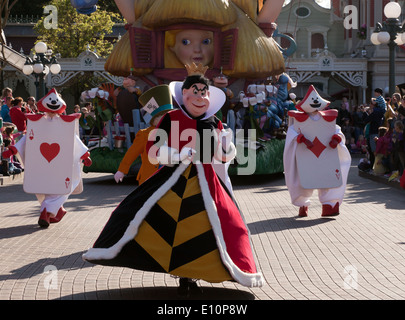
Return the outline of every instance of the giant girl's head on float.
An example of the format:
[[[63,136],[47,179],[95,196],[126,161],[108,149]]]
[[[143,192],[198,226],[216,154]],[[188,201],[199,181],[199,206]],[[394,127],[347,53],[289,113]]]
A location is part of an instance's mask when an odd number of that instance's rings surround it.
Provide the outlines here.
[[[184,82],[175,81],[170,83],[169,87],[173,96],[184,113],[191,118],[196,119],[206,119],[212,116],[221,108],[224,103],[226,98],[224,92],[220,89],[210,85],[209,79],[207,79],[204,75],[208,67],[204,66],[200,63],[198,65],[194,63],[186,65],[188,75]]]
[[[202,62],[202,65],[206,66],[211,64],[214,56],[214,47],[213,32],[205,30],[189,30],[179,30],[167,31],[165,37],[166,45],[176,56],[179,61],[182,65],[190,64],[193,62],[197,64]]]

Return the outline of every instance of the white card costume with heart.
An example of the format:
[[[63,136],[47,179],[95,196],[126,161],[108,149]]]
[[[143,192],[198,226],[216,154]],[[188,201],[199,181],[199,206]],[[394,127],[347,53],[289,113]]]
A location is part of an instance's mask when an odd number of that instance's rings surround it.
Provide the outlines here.
[[[297,107],[300,111],[289,111],[289,122],[283,158],[286,184],[290,194],[292,203],[298,207],[309,206],[313,191],[317,189],[320,202],[334,206],[337,202],[342,203],[351,162],[351,156],[345,145],[345,138],[340,128],[336,123],[337,110],[321,111],[328,106],[329,102],[321,98],[312,85],[305,98]],[[297,143],[297,137],[301,134],[314,145],[310,149],[303,143]],[[332,148],[329,144],[334,135],[338,135],[341,139],[336,148]]]
[[[44,208],[49,212],[55,215],[72,193],[80,193],[82,189],[81,172],[82,168],[81,163],[81,158],[89,149],[83,144],[78,135],[78,130],[80,114],[65,115],[61,115],[54,113],[47,112],[44,114],[27,114],[27,132],[21,140],[19,140],[15,146],[18,151],[18,155],[24,165],[24,178],[23,187],[25,192],[35,194],[41,204],[41,212]]]
[[[28,193],[57,194],[68,194],[72,192],[73,168],[73,159],[75,136],[75,127],[76,121],[72,122],[65,122],[58,116],[50,117],[44,116],[36,121],[29,120],[27,126],[27,134],[25,144],[25,158],[24,191]],[[53,132],[58,134],[49,134]],[[50,179],[45,177],[49,175]]]

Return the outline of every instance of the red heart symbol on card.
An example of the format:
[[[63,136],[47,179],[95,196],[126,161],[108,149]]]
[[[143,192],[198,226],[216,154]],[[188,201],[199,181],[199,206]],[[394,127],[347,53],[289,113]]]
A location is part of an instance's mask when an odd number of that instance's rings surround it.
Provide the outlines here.
[[[57,143],[50,144],[46,143],[42,143],[40,146],[40,151],[43,156],[49,163],[59,154],[60,150],[60,145]]]

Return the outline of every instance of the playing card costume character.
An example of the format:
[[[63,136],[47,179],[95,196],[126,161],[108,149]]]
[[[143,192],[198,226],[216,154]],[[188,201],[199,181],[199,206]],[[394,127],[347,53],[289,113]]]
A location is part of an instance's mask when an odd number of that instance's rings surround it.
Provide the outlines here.
[[[323,110],[330,104],[320,96],[312,85],[303,100],[296,105],[297,111],[293,110],[289,111],[289,124],[283,157],[286,184],[293,204],[299,207],[299,216],[303,217],[307,216],[310,203],[310,198],[314,190],[317,189],[319,199],[322,204],[322,217],[334,216],[339,214],[339,206],[343,200],[351,159],[350,154],[345,145],[345,138],[341,131],[340,127],[336,125],[337,110]]]
[[[80,193],[82,189],[81,178],[81,164],[84,160],[84,165],[91,166],[91,161],[87,147],[82,143],[79,137],[78,122],[81,114],[62,115],[67,105],[53,88],[48,94],[39,101],[37,105],[42,114],[27,114],[27,133],[15,146],[4,152],[2,156],[18,155],[24,164],[24,180],[23,187],[25,192],[35,194],[41,205],[40,216],[38,223],[41,227],[46,228],[52,223],[59,222],[67,212],[63,206],[71,193]]]
[[[199,74],[188,76],[184,82],[172,82],[170,86],[172,94],[181,107],[165,114],[149,144],[149,154],[151,159],[156,158],[163,166],[124,200],[120,204],[114,211],[93,247],[84,254],[84,259],[97,264],[128,267],[148,271],[168,273],[172,275],[181,277],[180,288],[187,291],[192,283],[188,279],[202,279],[209,282],[236,281],[245,286],[262,286],[264,277],[257,270],[248,230],[234,200],[214,171],[212,164],[213,157],[225,162],[234,157],[236,153],[234,144],[226,139],[221,122],[213,116],[224,103],[225,96],[222,90],[208,85],[208,80],[202,76],[203,72]]]

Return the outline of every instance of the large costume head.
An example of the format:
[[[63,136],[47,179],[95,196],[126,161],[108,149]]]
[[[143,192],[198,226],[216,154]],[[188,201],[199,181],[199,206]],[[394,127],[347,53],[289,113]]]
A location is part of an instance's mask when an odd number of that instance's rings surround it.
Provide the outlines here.
[[[322,98],[313,85],[311,85],[306,95],[302,101],[296,105],[296,108],[301,111],[303,111],[307,113],[312,113],[318,111],[324,110],[330,103],[330,102]]]
[[[212,62],[214,55],[214,51],[213,34],[211,31],[203,30],[177,30],[174,34],[174,43],[169,47],[175,54],[179,60],[183,65],[189,64],[195,62],[196,64],[201,63],[205,66],[210,64]],[[166,35],[169,37],[169,34]]]
[[[37,104],[38,110],[43,112],[60,114],[64,112],[66,108],[66,104],[65,102],[59,95],[55,89],[52,89],[43,98],[39,100]]]
[[[193,64],[185,66],[189,75],[184,82],[175,81],[170,83],[169,87],[173,96],[184,113],[188,116],[195,119],[206,119],[212,116],[222,107],[226,100],[226,96],[222,90],[213,86],[209,85],[209,80],[203,76],[208,67],[204,67],[200,64],[191,63]]]
[[[228,87],[229,84],[228,77],[221,72],[221,73],[214,76],[212,80],[214,85],[219,88],[224,88]]]

